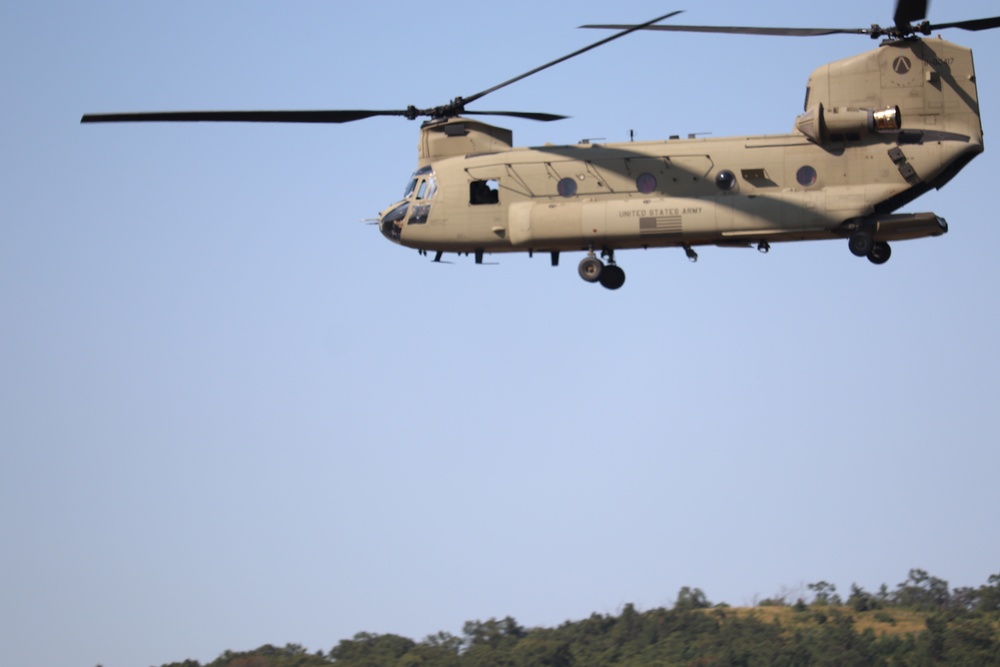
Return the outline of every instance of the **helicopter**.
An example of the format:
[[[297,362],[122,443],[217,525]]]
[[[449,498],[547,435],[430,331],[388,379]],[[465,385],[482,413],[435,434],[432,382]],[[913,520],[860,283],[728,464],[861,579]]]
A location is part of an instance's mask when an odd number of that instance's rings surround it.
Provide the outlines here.
[[[682,12],[673,11],[641,24],[593,24],[580,27],[615,31],[612,35],[473,95],[457,97],[442,105],[389,110],[182,111],[85,114],[81,123],[142,122],[250,122],[347,123],[377,116],[422,117],[417,164],[401,198],[380,211],[376,223],[386,239],[442,261],[445,252],[473,256],[480,265],[487,253],[547,253],[556,267],[563,252],[585,252],[577,271],[583,280],[615,291],[625,283],[625,271],[616,263],[618,250],[675,247],[697,262],[697,246],[751,247],[767,253],[774,242],[845,239],[850,253],[878,265],[889,261],[892,242],[946,234],[947,221],[933,212],[899,213],[900,209],[932,189],[940,189],[984,149],[972,50],[930,35],[947,28],[977,31],[1000,27],[1000,17],[933,24],[926,19],[928,0],[897,0],[892,25],[863,28],[779,28],[662,24]],[[549,122],[566,117],[549,113],[480,110],[466,108],[489,94],[591,50],[640,30],[807,37],[855,33],[882,40],[875,49],[821,66],[808,79],[804,106],[788,134],[714,138],[693,136],[653,141],[514,147],[512,131],[473,118],[477,116],[501,116]]]

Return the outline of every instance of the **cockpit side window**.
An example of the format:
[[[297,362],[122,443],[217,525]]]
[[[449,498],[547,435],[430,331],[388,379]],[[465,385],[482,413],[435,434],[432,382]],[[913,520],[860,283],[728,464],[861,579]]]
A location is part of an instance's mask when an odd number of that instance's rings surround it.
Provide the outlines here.
[[[494,179],[488,180],[479,180],[470,182],[470,204],[474,205],[495,204],[499,202],[499,186],[498,181]]]
[[[436,180],[432,175],[423,180],[422,179],[417,187],[415,198],[418,200],[429,199],[433,198],[437,189]]]
[[[414,194],[419,184],[422,187],[430,187],[429,191],[425,191],[427,198],[431,198],[436,190],[436,181],[434,177],[432,166],[426,166],[419,169],[411,176],[403,196],[403,200],[409,198]],[[424,183],[429,183],[429,186],[425,186]],[[423,198],[419,194],[417,198]]]

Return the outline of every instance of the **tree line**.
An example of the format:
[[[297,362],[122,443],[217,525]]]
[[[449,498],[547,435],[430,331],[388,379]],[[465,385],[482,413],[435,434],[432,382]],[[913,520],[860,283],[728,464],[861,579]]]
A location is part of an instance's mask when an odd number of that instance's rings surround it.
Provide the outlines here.
[[[588,619],[566,622],[554,628],[524,628],[511,617],[465,622],[460,636],[442,631],[418,641],[394,634],[359,633],[325,651],[310,651],[296,643],[280,647],[266,645],[247,652],[227,651],[205,666],[194,660],[171,663],[162,667],[417,667],[643,667],[648,665],[696,667],[770,665],[784,666],[837,665],[867,666],[1000,665],[1000,574],[993,575],[981,587],[950,589],[947,582],[916,568],[893,590],[884,585],[872,593],[854,584],[844,597],[833,584],[823,581],[808,584],[809,598],[778,595],[759,602],[755,608],[733,608],[724,603],[713,604],[699,588],[682,587],[672,607],[640,611],[627,603],[617,615],[592,614]],[[897,623],[912,625],[913,629],[898,630]]]

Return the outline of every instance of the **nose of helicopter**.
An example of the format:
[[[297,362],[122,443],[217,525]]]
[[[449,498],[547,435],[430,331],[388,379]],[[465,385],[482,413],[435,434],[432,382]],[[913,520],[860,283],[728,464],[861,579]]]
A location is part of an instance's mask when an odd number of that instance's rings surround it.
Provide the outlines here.
[[[381,216],[379,222],[379,228],[381,233],[389,240],[399,244],[403,221],[408,213],[409,206],[409,202],[403,202],[403,203],[389,207],[388,211]]]

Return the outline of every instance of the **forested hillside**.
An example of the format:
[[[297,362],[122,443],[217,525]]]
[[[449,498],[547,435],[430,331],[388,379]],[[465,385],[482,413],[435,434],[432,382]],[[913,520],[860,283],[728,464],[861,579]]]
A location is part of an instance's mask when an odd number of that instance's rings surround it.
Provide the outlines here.
[[[626,604],[619,615],[593,615],[584,620],[568,621],[555,628],[523,628],[512,618],[467,622],[458,636],[443,631],[418,641],[396,635],[361,633],[338,642],[331,650],[311,652],[300,645],[264,646],[249,652],[227,652],[207,665],[189,659],[162,667],[339,667],[555,667],[777,665],[886,665],[913,666],[936,665],[1000,665],[1000,574],[992,575],[984,586],[950,590],[947,583],[921,570],[911,570],[907,579],[891,591],[885,584],[875,593],[853,585],[845,598],[827,581],[808,584],[809,599],[788,600],[789,594],[777,595],[748,608],[733,608],[723,603],[713,605],[699,588],[682,588],[673,607],[640,611]]]

